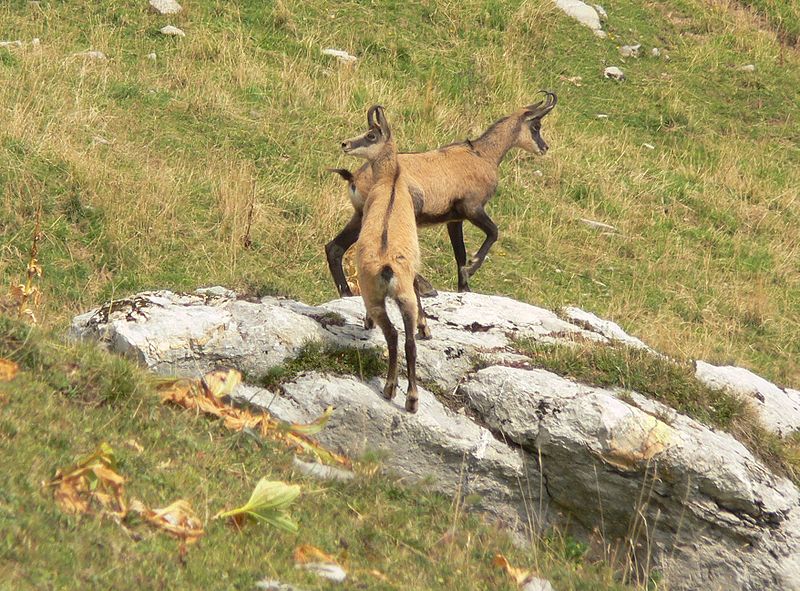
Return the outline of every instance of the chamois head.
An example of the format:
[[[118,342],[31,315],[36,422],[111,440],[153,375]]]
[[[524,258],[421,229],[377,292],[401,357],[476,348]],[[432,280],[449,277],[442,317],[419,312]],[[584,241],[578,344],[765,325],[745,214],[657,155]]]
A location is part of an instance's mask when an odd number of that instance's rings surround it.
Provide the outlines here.
[[[543,91],[546,96],[545,100],[539,102],[525,107],[520,113],[523,124],[520,128],[519,136],[516,143],[516,146],[527,151],[542,155],[546,153],[549,147],[541,135],[541,120],[545,116],[556,106],[557,101],[557,97],[555,93],[547,91]]]
[[[391,131],[385,116],[383,107],[379,105],[375,105],[369,108],[367,116],[368,130],[364,134],[343,141],[341,145],[344,153],[354,156],[370,160],[374,160],[384,148],[385,144],[391,140],[392,136]]]

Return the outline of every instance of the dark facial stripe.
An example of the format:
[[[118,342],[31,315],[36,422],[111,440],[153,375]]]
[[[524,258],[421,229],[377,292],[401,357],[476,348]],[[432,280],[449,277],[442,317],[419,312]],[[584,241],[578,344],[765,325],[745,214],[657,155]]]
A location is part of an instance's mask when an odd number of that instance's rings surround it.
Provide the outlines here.
[[[389,218],[393,211],[396,194],[396,186],[400,171],[399,166],[397,166],[393,180],[391,193],[386,212],[384,217],[383,230],[381,238],[381,252],[385,253],[388,248],[388,228]]]

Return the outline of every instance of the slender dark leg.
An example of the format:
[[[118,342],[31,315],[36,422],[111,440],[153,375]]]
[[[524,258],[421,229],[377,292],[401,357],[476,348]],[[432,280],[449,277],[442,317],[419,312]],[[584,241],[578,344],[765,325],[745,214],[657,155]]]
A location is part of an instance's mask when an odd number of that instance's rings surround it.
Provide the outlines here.
[[[414,287],[417,303],[418,310],[417,317],[417,338],[427,340],[431,338],[431,332],[427,324],[427,320],[422,305],[419,283],[420,277],[418,274],[414,280]]]
[[[416,345],[414,336],[416,320],[412,305],[407,305],[402,307],[402,315],[404,324],[405,338],[405,353],[407,366],[408,386],[405,407],[408,412],[416,413],[419,405],[418,401],[418,397],[416,373]]]
[[[486,238],[476,254],[470,260],[470,265],[466,268],[469,278],[481,267],[491,247],[498,238],[498,228],[482,208],[468,218],[471,223],[485,232]]]
[[[397,384],[398,364],[398,335],[397,331],[392,324],[385,308],[373,308],[370,312],[370,316],[381,329],[386,340],[389,352],[388,371],[383,395],[386,399],[391,400],[395,396]]]
[[[468,283],[469,274],[467,273],[466,266],[467,258],[466,249],[463,237],[463,221],[447,222],[447,228],[454,254],[457,266],[458,284],[458,292],[466,292],[470,291]]]
[[[330,272],[333,278],[340,297],[345,297],[353,295],[347,283],[342,264],[342,259],[345,253],[357,240],[360,232],[362,221],[362,217],[360,213],[356,212],[340,233],[331,241],[325,247],[326,256]]]

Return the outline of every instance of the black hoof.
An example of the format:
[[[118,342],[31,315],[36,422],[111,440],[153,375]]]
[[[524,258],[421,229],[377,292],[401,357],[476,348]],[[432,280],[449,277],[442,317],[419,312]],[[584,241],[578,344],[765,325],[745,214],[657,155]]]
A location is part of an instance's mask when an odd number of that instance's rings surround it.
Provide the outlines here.
[[[416,336],[417,340],[430,340],[432,339],[431,330],[426,327],[425,331],[419,331]]]
[[[383,397],[388,400],[392,400],[395,396],[396,392],[396,383],[387,383],[384,389],[383,393]]]
[[[405,406],[406,411],[412,413],[416,413],[419,407],[419,403],[418,398],[414,397],[414,399],[407,394]]]

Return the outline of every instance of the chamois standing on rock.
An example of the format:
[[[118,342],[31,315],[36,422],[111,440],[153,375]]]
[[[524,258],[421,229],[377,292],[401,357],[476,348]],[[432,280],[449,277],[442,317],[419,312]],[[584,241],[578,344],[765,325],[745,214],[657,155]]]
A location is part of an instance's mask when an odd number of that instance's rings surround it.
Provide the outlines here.
[[[403,319],[408,380],[405,408],[412,413],[418,411],[418,398],[416,378],[416,355],[415,328],[419,328],[422,338],[428,337],[429,333],[417,291],[416,278],[420,257],[413,201],[398,162],[396,146],[382,106],[375,105],[367,111],[368,130],[362,135],[342,141],[344,153],[366,159],[372,181],[363,204],[363,219],[360,224],[360,235],[356,244],[356,262],[359,283],[366,310],[366,327],[374,323],[380,327],[387,342],[389,353],[389,368],[383,394],[386,399],[392,399],[396,393],[398,368],[398,334],[388,316],[385,302],[387,295],[396,301]]]
[[[498,237],[498,228],[483,208],[495,193],[498,182],[498,167],[509,150],[516,147],[533,153],[544,154],[549,148],[541,136],[541,121],[556,105],[558,96],[545,90],[546,99],[525,107],[497,121],[478,138],[452,144],[427,152],[398,154],[397,159],[412,198],[417,225],[424,226],[446,223],[457,265],[459,291],[469,291],[469,278],[479,269],[491,247]],[[349,183],[349,196],[355,211],[347,225],[325,248],[328,265],[340,296],[352,296],[342,266],[343,255],[357,240],[362,229],[365,204],[375,179],[374,167],[367,162],[354,174],[345,169],[332,169]],[[484,232],[487,236],[478,251],[468,262],[463,236],[463,220],[468,220]],[[427,284],[426,291],[435,293],[424,278],[418,277],[418,284]]]

